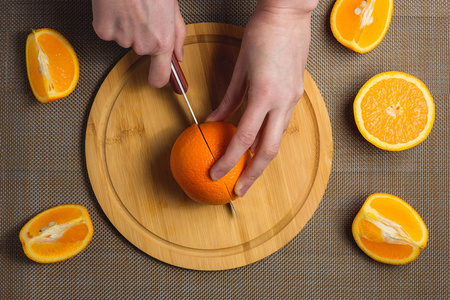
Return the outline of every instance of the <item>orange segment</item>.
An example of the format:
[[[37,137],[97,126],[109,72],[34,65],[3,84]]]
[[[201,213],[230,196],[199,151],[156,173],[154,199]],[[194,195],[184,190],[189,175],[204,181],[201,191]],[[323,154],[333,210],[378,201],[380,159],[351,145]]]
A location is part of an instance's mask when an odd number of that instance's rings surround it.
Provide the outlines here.
[[[62,205],[47,210],[39,214],[30,220],[22,229],[19,236],[25,253],[29,258],[37,262],[44,263],[50,263],[64,260],[74,256],[80,252],[88,245],[92,238],[93,234],[93,228],[91,220],[87,211],[83,206],[77,205]]]
[[[379,257],[383,257],[387,259],[396,261],[400,260],[404,260],[411,256],[413,252],[413,248],[409,245],[401,245],[385,243],[374,242],[361,236],[361,243],[366,249],[370,249],[370,252]]]
[[[38,47],[34,38],[34,37],[27,40],[27,54],[26,52],[27,60],[27,69],[29,81],[33,92],[37,99],[44,99],[47,97],[47,93],[46,84],[43,77],[40,72],[40,67],[38,59]]]
[[[370,206],[378,212],[387,219],[391,220],[395,219],[397,224],[401,226],[409,235],[413,240],[420,241],[423,237],[423,232],[421,229],[421,223],[416,222],[417,216],[416,212],[411,208],[407,206],[402,202],[395,198],[384,198],[381,196],[372,200]]]
[[[58,32],[51,29],[39,29],[34,31],[28,36],[26,46],[26,58],[28,78],[33,92],[37,99],[41,102],[48,102],[56,100],[66,96],[73,91],[78,81],[79,75],[79,65],[77,57],[70,43]]]
[[[406,264],[416,259],[420,253],[426,246],[428,238],[428,231],[423,221],[420,216],[411,206],[401,199],[395,196],[388,194],[379,193],[369,196],[358,213],[353,222],[352,231],[354,238],[360,248],[368,255],[372,258],[383,263],[394,264]]]
[[[71,207],[61,207],[57,210],[49,211],[36,220],[29,226],[28,231],[32,237],[39,235],[39,231],[45,226],[49,224],[50,222],[54,222],[58,224],[62,224],[78,218],[82,216],[82,210],[76,210]]]
[[[382,232],[380,228],[375,225],[371,222],[367,220],[363,219],[358,224],[358,232],[363,236],[369,240],[373,242],[383,242]]]
[[[62,40],[51,34],[47,33],[43,33],[38,36],[37,41],[42,51],[46,54],[49,59],[49,63],[48,65],[50,77],[51,77],[54,85],[54,91],[58,93],[66,91],[70,86],[75,75],[75,63],[72,54]]]
[[[365,53],[375,48],[381,41],[384,37],[389,27],[393,9],[393,0],[337,0],[333,8],[330,19],[331,28],[334,36],[343,45],[359,53]]]
[[[398,151],[408,149],[422,142],[429,134],[432,128],[434,121],[434,103],[430,93],[424,84],[418,79],[405,73],[399,72],[385,72],[377,75],[370,79],[361,89],[355,99],[354,104],[354,110],[355,120],[359,130],[364,137],[370,142],[381,149],[393,151]]]

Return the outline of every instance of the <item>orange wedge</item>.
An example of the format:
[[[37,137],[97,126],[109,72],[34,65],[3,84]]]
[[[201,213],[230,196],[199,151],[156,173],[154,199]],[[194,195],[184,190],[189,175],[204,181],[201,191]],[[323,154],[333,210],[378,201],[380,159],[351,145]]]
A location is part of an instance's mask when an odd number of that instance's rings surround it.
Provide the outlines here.
[[[32,90],[37,100],[44,103],[54,101],[70,94],[76,86],[79,78],[79,65],[77,57],[73,48],[69,42],[58,32],[52,29],[44,28],[35,30],[28,36],[26,44],[26,63],[29,82]]]
[[[383,39],[389,27],[393,10],[393,0],[337,0],[332,10],[330,21],[332,32],[336,39],[342,44],[348,48],[360,53],[365,53],[375,48]]]
[[[423,83],[418,79],[408,74],[400,72],[387,72],[376,75],[366,82],[357,95],[354,101],[354,115],[357,126],[362,135],[370,142],[381,149],[392,151],[401,151],[415,146],[427,138],[434,124],[435,108],[431,94]]]
[[[40,263],[50,263],[62,261],[72,257],[81,252],[91,241],[93,234],[93,226],[88,211],[83,206],[69,204],[71,205],[63,205],[51,208],[37,215],[28,222],[25,225],[21,230],[19,235],[25,254],[31,259]]]
[[[393,195],[380,193],[369,196],[358,213],[353,222],[352,229],[353,236],[357,244],[367,255],[376,260],[383,263],[398,265],[406,264],[416,259],[421,252],[426,246],[428,238],[428,231],[421,217],[411,206],[401,199]]]

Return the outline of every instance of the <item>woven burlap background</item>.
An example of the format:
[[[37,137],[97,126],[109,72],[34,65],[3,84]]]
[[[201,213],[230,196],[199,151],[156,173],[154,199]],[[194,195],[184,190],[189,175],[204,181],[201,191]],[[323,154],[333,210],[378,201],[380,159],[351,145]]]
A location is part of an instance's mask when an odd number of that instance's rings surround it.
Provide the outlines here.
[[[3,0],[0,5],[0,177],[1,218],[0,223],[0,299],[127,299],[184,298],[271,299],[275,298],[440,299],[449,299],[449,225],[450,127],[449,0],[420,0],[414,1],[396,0],[391,25],[382,43],[372,52],[362,55],[351,51],[339,44],[331,34],[329,19],[334,0],[322,0],[312,16],[312,40],[307,68],[321,91],[330,115],[334,141],[333,165],[328,187],[319,207],[310,221],[292,241],[273,255],[251,265],[228,271],[204,272],[181,269],[161,262],[143,253],[123,238],[107,219],[96,200],[87,175],[84,151],[85,128],[90,108],[100,84],[111,69],[127,51],[114,43],[101,41],[93,31],[90,1]],[[403,71],[418,77],[426,84],[434,98],[436,106],[436,121],[430,136],[420,145],[410,150],[394,153],[380,150],[365,141],[356,128],[352,111],[352,102],[359,88],[374,74],[391,70]],[[351,235],[352,220],[367,196],[375,192],[387,192],[405,199],[420,213],[428,227],[430,236],[427,248],[414,263],[403,266],[384,265],[369,258],[358,248]],[[32,262],[23,253],[18,237],[20,228],[34,215],[50,207],[68,203],[78,203],[87,207],[93,220],[95,235],[89,246],[79,255],[62,263],[43,265]],[[72,43],[80,59],[81,73],[77,89],[65,99],[49,104],[40,104],[34,98],[27,80],[24,51],[26,38],[30,28],[52,27],[64,34]],[[255,1],[186,0],[179,3],[186,23],[219,22],[245,26],[255,6]]]

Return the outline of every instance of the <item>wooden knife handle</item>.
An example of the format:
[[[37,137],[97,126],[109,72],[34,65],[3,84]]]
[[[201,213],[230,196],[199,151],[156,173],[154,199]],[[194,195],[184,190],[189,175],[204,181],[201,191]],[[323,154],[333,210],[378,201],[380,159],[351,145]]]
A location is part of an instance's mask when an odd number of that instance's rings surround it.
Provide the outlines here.
[[[172,63],[180,81],[185,92],[187,92],[188,86],[187,80],[186,79],[174,53],[172,53]],[[174,92],[181,95],[183,93],[182,92],[179,86],[172,70],[171,73],[170,77],[170,81],[169,81],[173,88]]]

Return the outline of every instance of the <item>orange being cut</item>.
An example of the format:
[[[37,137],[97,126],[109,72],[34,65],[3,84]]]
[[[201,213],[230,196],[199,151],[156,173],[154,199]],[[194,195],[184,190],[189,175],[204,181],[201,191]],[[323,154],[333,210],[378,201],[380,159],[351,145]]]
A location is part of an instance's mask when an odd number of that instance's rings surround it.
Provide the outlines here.
[[[348,48],[360,53],[365,53],[373,49],[382,41],[389,27],[393,10],[393,0],[337,0],[332,10],[330,20],[332,32],[336,39],[342,44]]]
[[[411,206],[401,199],[393,195],[380,193],[369,196],[358,213],[353,222],[352,229],[353,236],[357,244],[367,255],[376,260],[383,263],[398,265],[405,264],[415,260],[427,244],[428,238],[428,231],[421,217]]]
[[[374,145],[382,149],[392,151],[398,151],[408,149],[415,146],[425,140],[432,128],[434,122],[435,112],[435,107],[431,94],[423,83],[418,79],[408,74],[400,72],[387,72],[376,75],[365,83],[355,98],[353,107],[355,119],[358,128],[364,138]]]
[[[201,132],[195,123],[189,127],[178,137],[174,144],[171,152],[170,163],[172,174],[175,179],[184,192],[192,199],[200,203],[207,204],[218,205],[225,204],[230,202],[230,195],[233,200],[238,197],[234,192],[234,188],[237,180],[246,166],[251,156],[250,151],[246,151],[235,167],[221,179],[217,181],[213,181],[209,174],[211,168],[218,159],[223,155],[233,136],[236,130],[234,125],[224,122],[208,122],[200,124]],[[203,138],[202,133],[208,143],[210,151]]]
[[[70,43],[58,32],[52,29],[46,28],[42,29],[34,30],[29,35],[26,42],[26,63],[29,82],[33,93],[38,101],[45,103],[57,100],[70,94],[76,87],[79,77],[79,63],[74,50]]]
[[[24,225],[20,232],[19,236],[25,253],[30,259],[40,263],[50,263],[62,261],[72,257],[81,252],[91,241],[93,234],[93,226],[88,211],[83,206],[70,204],[71,205],[63,205],[51,208],[37,215]]]

